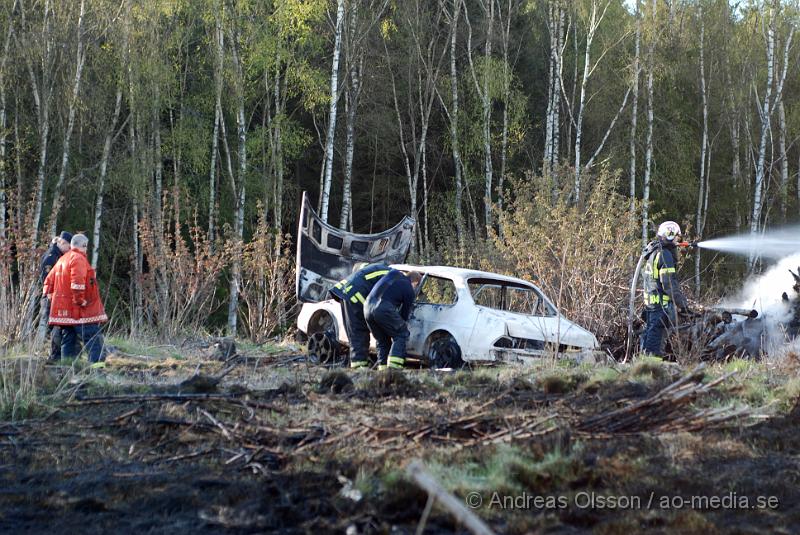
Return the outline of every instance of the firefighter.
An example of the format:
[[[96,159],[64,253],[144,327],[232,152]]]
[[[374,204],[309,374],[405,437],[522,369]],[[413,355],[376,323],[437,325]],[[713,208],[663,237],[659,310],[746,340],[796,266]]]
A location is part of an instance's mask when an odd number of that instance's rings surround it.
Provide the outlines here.
[[[344,325],[350,345],[350,368],[362,368],[368,366],[369,342],[369,330],[364,315],[364,304],[373,287],[391,270],[385,264],[376,263],[367,265],[359,264],[350,276],[336,284],[329,292],[341,305]]]
[[[645,352],[661,358],[664,335],[669,327],[677,324],[676,308],[683,313],[688,313],[688,306],[686,298],[682,292],[676,275],[677,257],[677,245],[680,239],[681,230],[678,224],[672,221],[665,221],[658,227],[657,238],[649,247],[651,251],[646,257],[643,277],[646,321],[647,325],[643,341],[643,348]]]
[[[377,346],[379,369],[384,369],[388,367],[402,369],[405,364],[405,349],[409,334],[407,322],[411,312],[415,298],[415,289],[421,279],[420,273],[415,271],[405,274],[399,270],[391,269],[371,291],[364,306],[366,320],[372,334],[376,340]]]

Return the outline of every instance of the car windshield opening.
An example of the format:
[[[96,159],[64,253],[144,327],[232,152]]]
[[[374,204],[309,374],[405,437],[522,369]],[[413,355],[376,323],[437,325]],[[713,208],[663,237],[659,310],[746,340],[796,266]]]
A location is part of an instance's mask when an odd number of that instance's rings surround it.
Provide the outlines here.
[[[556,316],[556,311],[547,301],[537,289],[514,282],[485,279],[469,279],[468,285],[476,305],[498,310],[521,314],[539,316]]]

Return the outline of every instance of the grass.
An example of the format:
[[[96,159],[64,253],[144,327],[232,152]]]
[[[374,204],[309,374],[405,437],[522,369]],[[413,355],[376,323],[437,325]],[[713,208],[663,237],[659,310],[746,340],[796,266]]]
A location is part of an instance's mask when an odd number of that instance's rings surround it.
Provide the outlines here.
[[[17,421],[37,417],[51,412],[58,406],[69,400],[86,379],[87,373],[75,365],[68,367],[63,375],[56,375],[45,367],[42,360],[31,357],[0,358],[0,419],[6,421]]]
[[[526,493],[533,495],[543,495],[559,491],[568,492],[574,482],[585,478],[586,469],[581,456],[583,449],[582,444],[577,444],[566,450],[556,447],[550,451],[538,456],[523,447],[511,445],[500,445],[482,455],[459,459],[451,455],[442,454],[435,456],[427,462],[428,467],[444,487],[458,496],[465,496],[475,491],[484,495],[484,508],[489,504],[495,494],[510,496]]]

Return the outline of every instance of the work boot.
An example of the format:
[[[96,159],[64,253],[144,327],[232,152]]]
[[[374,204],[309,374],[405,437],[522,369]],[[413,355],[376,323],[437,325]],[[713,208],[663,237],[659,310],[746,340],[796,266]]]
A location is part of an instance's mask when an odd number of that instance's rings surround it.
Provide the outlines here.
[[[403,369],[405,364],[405,360],[403,357],[393,356],[388,356],[388,367],[398,369]]]
[[[353,369],[359,369],[368,368],[369,364],[366,360],[351,360],[350,364],[350,368]]]

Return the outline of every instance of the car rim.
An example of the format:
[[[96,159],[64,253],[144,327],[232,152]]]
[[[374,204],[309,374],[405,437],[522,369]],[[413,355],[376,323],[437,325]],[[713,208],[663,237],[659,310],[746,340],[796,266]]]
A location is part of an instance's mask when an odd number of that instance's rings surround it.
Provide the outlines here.
[[[338,350],[331,336],[326,332],[316,332],[309,337],[307,349],[307,355],[310,362],[316,364],[338,364]]]

